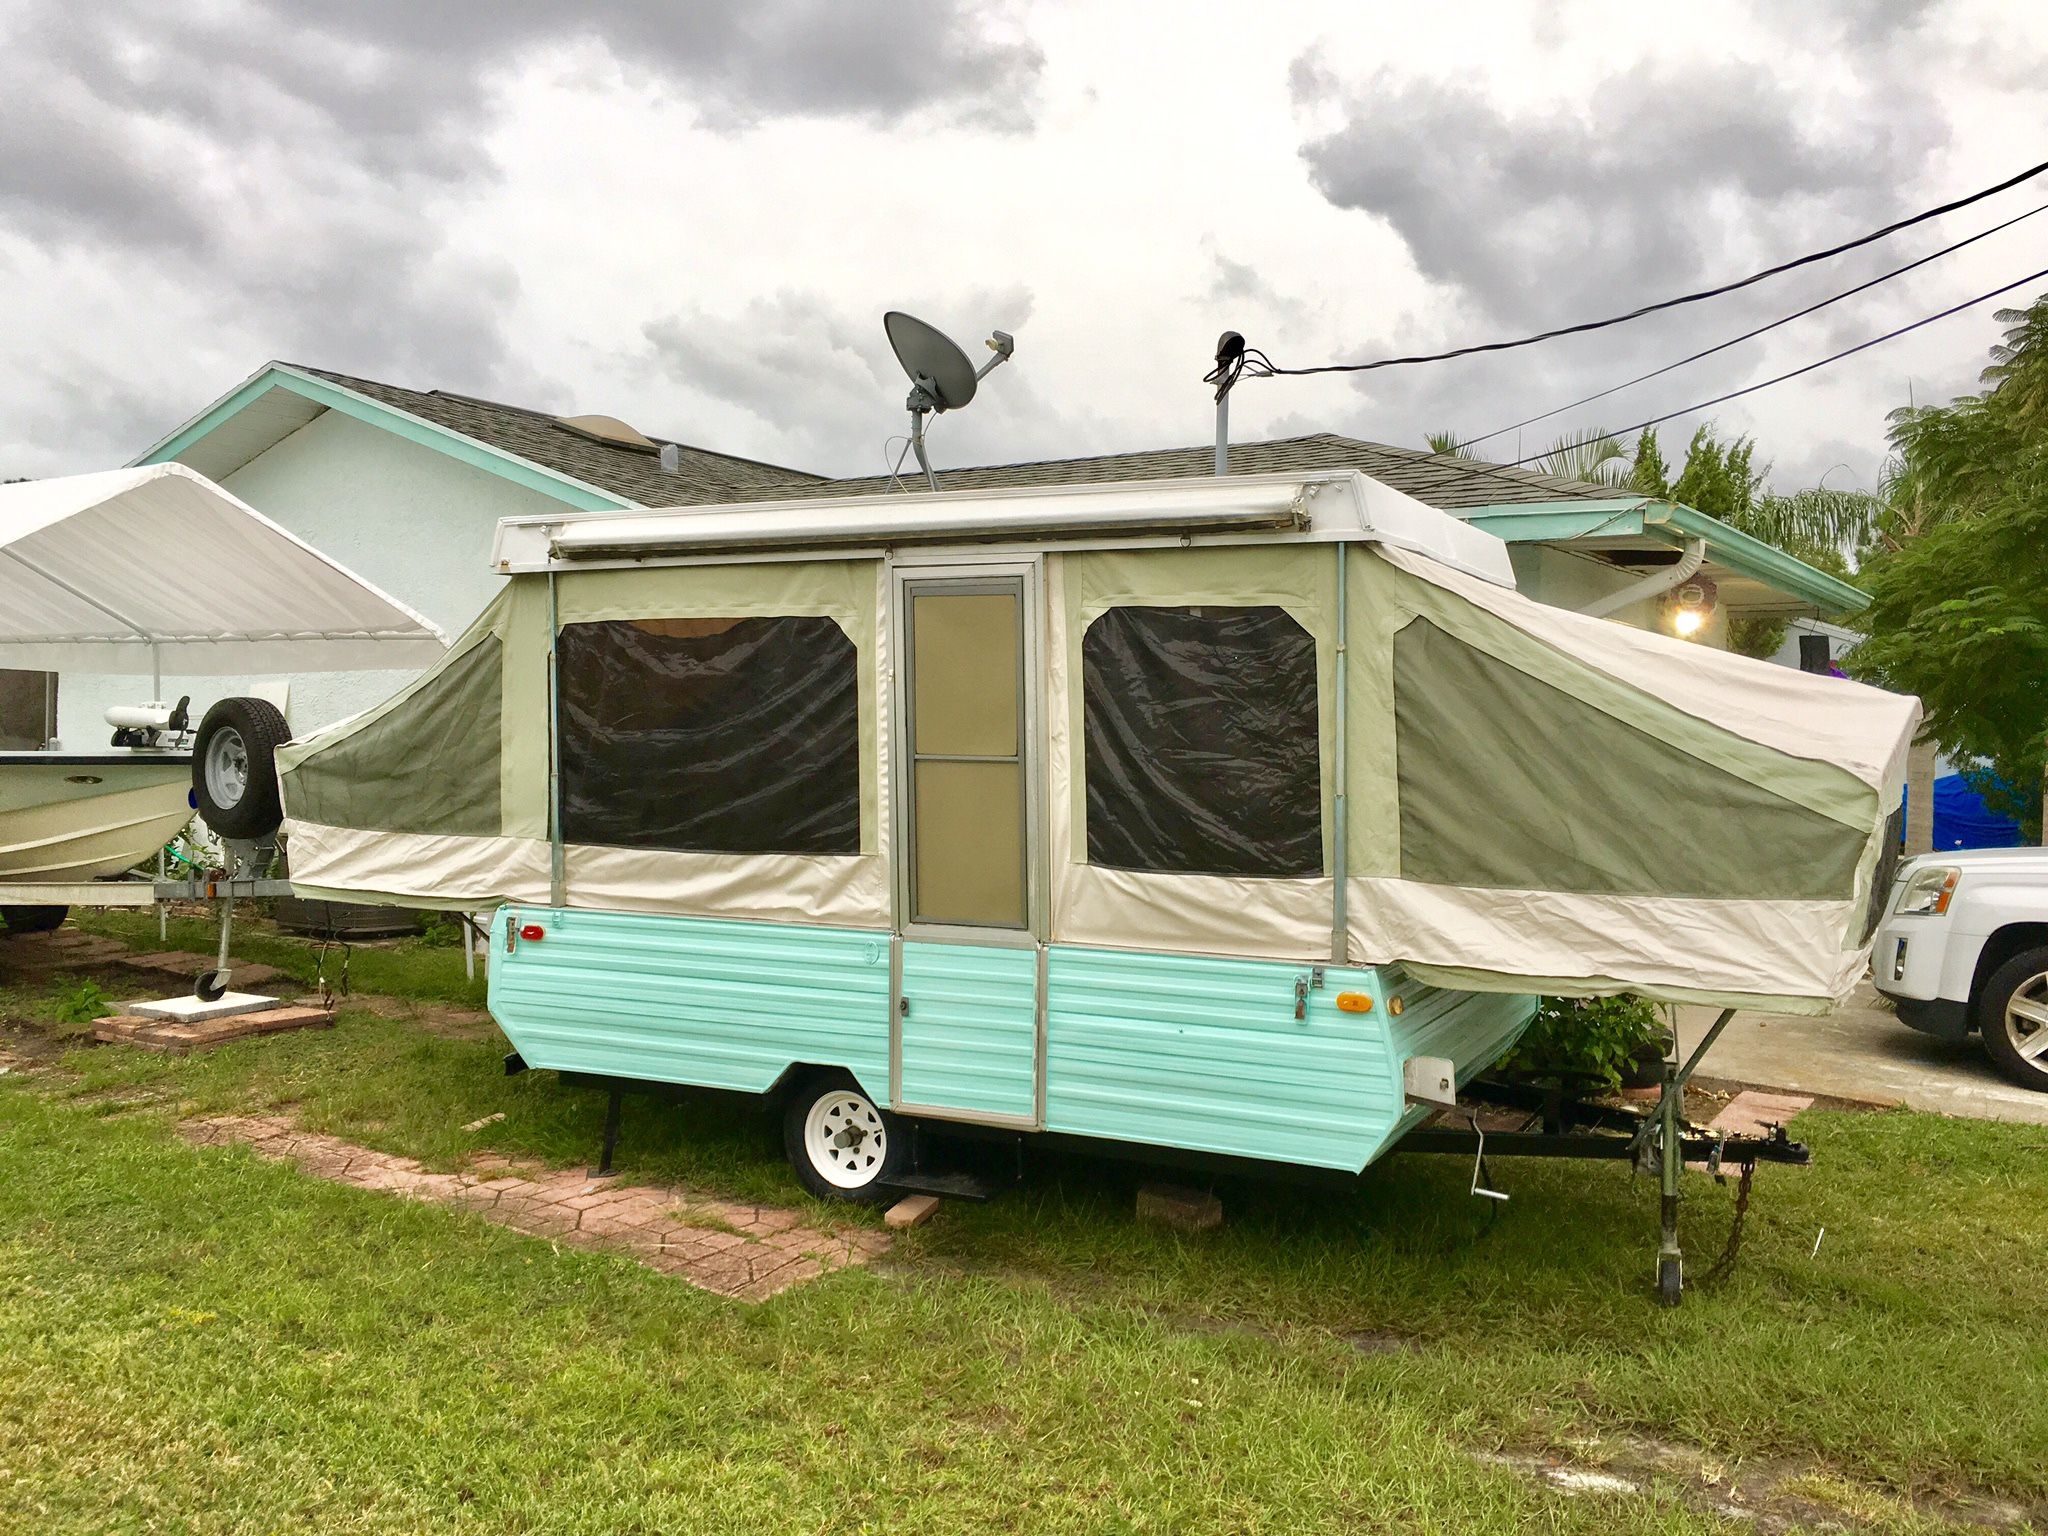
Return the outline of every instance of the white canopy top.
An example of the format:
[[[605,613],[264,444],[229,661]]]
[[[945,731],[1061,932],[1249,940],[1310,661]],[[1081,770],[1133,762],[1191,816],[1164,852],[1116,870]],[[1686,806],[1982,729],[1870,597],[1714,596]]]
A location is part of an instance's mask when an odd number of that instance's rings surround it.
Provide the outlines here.
[[[154,671],[191,675],[419,668],[440,658],[447,639],[432,623],[310,547],[194,470],[170,463],[0,486],[0,668],[138,674]]]

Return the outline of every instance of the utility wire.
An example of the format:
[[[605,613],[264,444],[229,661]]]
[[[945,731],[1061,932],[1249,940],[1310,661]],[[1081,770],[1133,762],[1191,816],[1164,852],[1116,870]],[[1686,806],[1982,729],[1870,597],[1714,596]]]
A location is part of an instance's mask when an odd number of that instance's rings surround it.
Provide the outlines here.
[[[1595,442],[1622,437],[1682,416],[1714,407],[1807,374],[1948,317],[1998,296],[2048,277],[2048,267],[2037,272],[1799,368],[1686,407],[1659,415],[1615,431],[1599,433],[1587,440]],[[1518,467],[1537,462],[1548,456],[1548,451],[1518,459],[1503,467]]]
[[[1853,287],[1695,353],[1585,397],[1478,436],[1463,440],[1457,445],[1463,449],[1578,408],[1716,354],[1887,282],[2048,210],[2045,203],[1987,229]]]
[[[1442,361],[1474,354],[1511,350],[1566,335],[1579,334],[1620,324],[1654,313],[1726,294],[1794,269],[1837,256],[1913,226],[1979,202],[2048,171],[2048,162],[2043,162],[1987,188],[1892,223],[1857,238],[1783,262],[1736,281],[1649,304],[1609,318],[1560,327],[1522,338],[1466,346],[1443,352],[1378,359],[1374,361],[1288,368],[1249,360],[1245,372],[1250,377],[1297,376],[1345,372],[1362,372],[1388,367]]]

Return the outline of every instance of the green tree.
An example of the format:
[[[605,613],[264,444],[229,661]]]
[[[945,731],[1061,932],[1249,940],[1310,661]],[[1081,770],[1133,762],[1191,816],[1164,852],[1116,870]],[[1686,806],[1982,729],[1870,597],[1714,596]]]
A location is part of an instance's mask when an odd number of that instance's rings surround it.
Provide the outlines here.
[[[2048,732],[2048,294],[2027,309],[1999,312],[2006,333],[1981,377],[1982,393],[1893,413],[1890,437],[1895,454],[1888,514],[1879,526],[1862,576],[1874,602],[1862,617],[1871,635],[1849,658],[1856,675],[1922,697],[1928,734],[1953,758],[1988,761],[1992,773],[1981,781],[1991,800],[2039,835],[2045,736]]]
[[[1672,490],[1668,468],[1660,449],[1655,428],[1647,428],[1640,434],[1636,443],[1628,484],[1630,488],[1640,494],[1661,499],[1670,499]]]

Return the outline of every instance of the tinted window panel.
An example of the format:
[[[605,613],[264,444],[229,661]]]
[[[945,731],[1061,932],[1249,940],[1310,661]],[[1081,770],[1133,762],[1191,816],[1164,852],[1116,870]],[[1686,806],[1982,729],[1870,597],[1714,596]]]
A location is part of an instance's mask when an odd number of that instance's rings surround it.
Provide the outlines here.
[[[1282,608],[1214,607],[1126,607],[1109,610],[1091,623],[1083,639],[1084,759],[1088,853],[1095,864],[1144,871],[1275,877],[1313,876],[1322,872],[1321,808],[1315,642]]]
[[[616,621],[566,625],[559,634],[561,765],[564,838],[572,843],[731,853],[855,854],[859,852],[858,660],[855,646],[836,622],[823,616],[767,618]]]

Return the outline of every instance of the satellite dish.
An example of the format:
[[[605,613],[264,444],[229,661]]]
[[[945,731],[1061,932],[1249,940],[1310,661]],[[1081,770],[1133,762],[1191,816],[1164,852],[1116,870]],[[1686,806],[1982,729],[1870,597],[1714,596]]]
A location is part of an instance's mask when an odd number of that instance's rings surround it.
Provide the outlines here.
[[[933,397],[935,411],[964,408],[974,397],[979,381],[970,359],[958,345],[934,326],[902,311],[886,312],[883,323],[894,352],[907,374]]]
[[[911,416],[911,442],[930,490],[938,490],[927,456],[924,441],[924,416],[964,407],[974,399],[980,379],[1012,355],[1015,341],[1008,333],[995,330],[987,344],[996,355],[977,372],[963,350],[939,329],[903,311],[888,311],[884,317],[884,327],[897,358],[913,383],[906,404]]]

